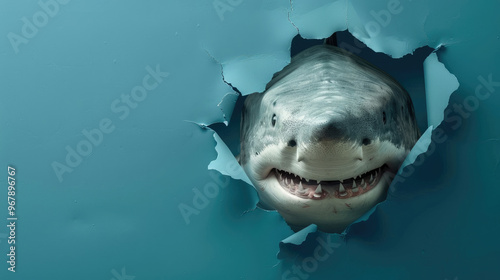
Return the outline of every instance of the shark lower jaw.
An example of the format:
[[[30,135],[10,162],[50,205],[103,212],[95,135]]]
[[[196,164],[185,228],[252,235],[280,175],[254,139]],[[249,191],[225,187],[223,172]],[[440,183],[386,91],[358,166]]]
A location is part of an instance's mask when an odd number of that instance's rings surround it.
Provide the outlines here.
[[[258,156],[264,160],[255,161],[243,166],[258,192],[261,204],[267,209],[277,210],[291,228],[295,231],[315,223],[320,231],[332,233],[341,233],[351,224],[385,199],[389,187],[402,161],[399,157],[393,156],[373,161],[370,166],[352,165],[348,162],[344,165],[340,165],[337,161],[333,166],[338,168],[321,168],[322,165],[316,162],[311,166],[287,164],[282,161],[274,162],[264,161],[272,157],[263,152]]]
[[[383,175],[387,172],[391,173],[387,165],[385,164],[380,167],[354,177],[341,180],[323,180],[321,181],[312,179],[304,178],[292,173],[282,170],[273,168],[268,177],[272,180],[276,180],[278,185],[290,195],[306,200],[321,200],[334,198],[343,200],[346,199],[362,196],[380,185],[379,183]]]
[[[291,228],[295,231],[299,230],[311,224],[316,224],[321,231],[332,233],[341,233],[351,224],[376,205],[384,200],[389,186],[395,174],[391,168],[384,164],[380,167],[352,178],[332,181],[323,180],[319,182],[309,179],[308,186],[304,185],[302,180],[307,180],[281,170],[273,169],[265,180],[259,182],[258,192],[263,205],[277,210]],[[319,194],[315,192],[321,183],[321,190]],[[364,189],[361,185],[362,180],[366,185]],[[304,191],[298,192],[301,184]],[[344,190],[340,187],[341,182]]]

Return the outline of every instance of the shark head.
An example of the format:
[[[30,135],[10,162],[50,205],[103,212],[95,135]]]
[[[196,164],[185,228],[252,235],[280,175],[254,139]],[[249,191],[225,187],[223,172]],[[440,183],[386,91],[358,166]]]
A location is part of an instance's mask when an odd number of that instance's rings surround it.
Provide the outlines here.
[[[340,232],[385,198],[386,192],[395,174],[420,135],[415,118],[412,102],[407,92],[393,78],[360,58],[334,46],[322,45],[307,49],[293,58],[291,63],[274,76],[264,92],[249,95],[245,101],[242,113],[240,162],[258,192],[262,204],[271,209],[276,209],[291,227],[296,230],[315,223],[320,230],[327,232]]]

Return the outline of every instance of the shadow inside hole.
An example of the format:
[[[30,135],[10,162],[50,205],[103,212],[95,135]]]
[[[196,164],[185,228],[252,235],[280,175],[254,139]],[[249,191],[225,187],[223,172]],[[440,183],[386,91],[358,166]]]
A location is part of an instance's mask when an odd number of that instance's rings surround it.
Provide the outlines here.
[[[291,44],[290,55],[292,57],[304,50],[317,45],[324,44],[325,40],[332,44],[336,43],[338,47],[342,48],[366,60],[387,73],[397,80],[407,91],[410,95],[415,109],[415,114],[420,131],[423,132],[428,128],[423,65],[425,58],[432,52],[432,48],[424,47],[415,50],[413,54],[410,54],[398,59],[395,59],[383,53],[377,53],[372,50],[354,37],[347,31],[340,31],[331,36],[330,38],[317,40],[315,39],[305,39],[298,35],[294,37]],[[231,151],[236,157],[240,152],[240,134],[241,111],[246,97],[240,94],[235,106],[228,127],[222,123],[211,124],[209,127],[215,130]],[[240,93],[235,86],[230,84],[235,92]]]

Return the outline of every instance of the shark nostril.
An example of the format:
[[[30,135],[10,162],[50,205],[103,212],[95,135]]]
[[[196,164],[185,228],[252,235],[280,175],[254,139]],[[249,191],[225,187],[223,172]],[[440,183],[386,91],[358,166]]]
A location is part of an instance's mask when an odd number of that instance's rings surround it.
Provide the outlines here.
[[[362,141],[362,143],[363,145],[367,145],[371,144],[371,140],[368,138],[364,138]]]
[[[288,146],[293,147],[295,147],[297,144],[295,140],[291,140],[288,142]]]

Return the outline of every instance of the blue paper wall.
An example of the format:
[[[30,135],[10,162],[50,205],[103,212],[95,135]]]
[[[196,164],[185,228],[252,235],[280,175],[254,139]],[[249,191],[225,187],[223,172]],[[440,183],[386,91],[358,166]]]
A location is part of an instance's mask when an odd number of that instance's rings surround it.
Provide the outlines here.
[[[497,1],[296,1],[217,0],[213,1],[95,1],[43,0],[33,1],[0,1],[0,34],[0,159],[3,172],[0,193],[0,246],[0,279],[389,279],[495,279],[499,277],[500,244],[495,241],[500,232],[498,220],[500,205],[496,200],[500,157],[500,128],[497,123],[500,86],[500,30]],[[457,79],[460,87],[451,95],[443,123],[436,128],[430,150],[419,157],[414,165],[406,168],[394,185],[387,201],[379,206],[368,220],[354,225],[345,237],[312,232],[303,244],[280,248],[279,243],[293,233],[277,213],[253,210],[256,194],[251,186],[206,168],[218,156],[213,132],[201,126],[225,121],[219,102],[232,91],[229,82],[244,94],[262,90],[273,74],[289,62],[291,40],[299,32],[305,38],[318,39],[346,29],[372,49],[398,58],[422,46],[440,47],[436,56]],[[8,209],[8,165],[16,169],[15,273],[8,271],[10,255]],[[224,161],[226,170],[237,170],[230,161]]]

